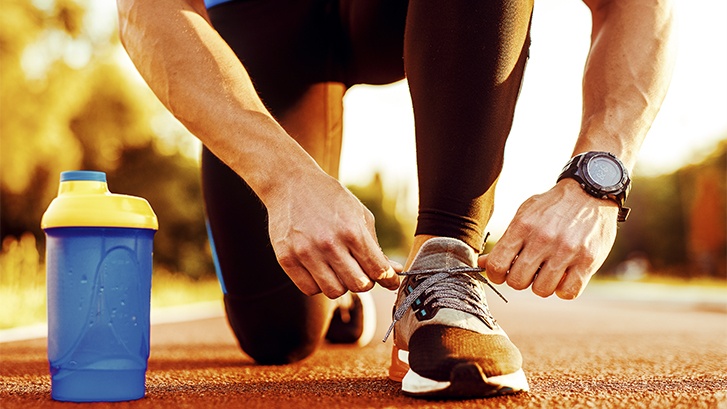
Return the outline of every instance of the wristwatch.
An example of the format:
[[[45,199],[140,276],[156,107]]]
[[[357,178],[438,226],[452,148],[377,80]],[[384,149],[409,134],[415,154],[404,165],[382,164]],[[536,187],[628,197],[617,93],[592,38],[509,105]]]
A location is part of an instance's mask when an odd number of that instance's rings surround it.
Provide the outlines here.
[[[571,178],[577,181],[586,192],[592,196],[600,199],[611,200],[619,205],[618,222],[626,221],[631,209],[624,206],[625,201],[631,187],[631,182],[628,171],[621,161],[613,153],[605,152],[591,151],[576,155],[566,164],[557,180],[559,181],[565,178]]]

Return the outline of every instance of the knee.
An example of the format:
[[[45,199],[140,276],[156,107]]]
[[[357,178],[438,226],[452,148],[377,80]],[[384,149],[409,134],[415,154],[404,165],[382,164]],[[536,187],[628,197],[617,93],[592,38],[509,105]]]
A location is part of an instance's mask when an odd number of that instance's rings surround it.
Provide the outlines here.
[[[323,339],[330,310],[328,306],[313,302],[312,297],[303,296],[308,301],[296,306],[285,305],[278,309],[273,308],[269,305],[264,307],[260,305],[260,300],[240,299],[228,294],[225,297],[225,306],[229,324],[242,350],[259,364],[268,365],[279,365],[293,363],[306,358],[316,351]]]
[[[318,347],[320,340],[316,340],[304,339],[296,334],[288,334],[280,333],[273,336],[255,337],[255,339],[249,339],[249,337],[240,337],[238,334],[238,339],[241,349],[254,360],[257,364],[264,365],[282,365],[294,363],[303,360],[312,354]]]

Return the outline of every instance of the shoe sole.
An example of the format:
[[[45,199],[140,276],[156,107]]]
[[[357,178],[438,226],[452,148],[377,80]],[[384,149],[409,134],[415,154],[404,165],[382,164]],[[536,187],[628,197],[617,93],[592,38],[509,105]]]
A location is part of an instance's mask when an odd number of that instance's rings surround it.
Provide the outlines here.
[[[488,377],[483,372],[481,367],[475,363],[460,363],[452,369],[449,381],[438,381],[426,378],[408,368],[408,352],[394,347],[392,351],[392,364],[389,370],[389,378],[402,382],[402,391],[405,395],[413,397],[437,399],[446,398],[452,399],[483,398],[512,394],[529,391],[528,381],[522,369],[510,374]]]

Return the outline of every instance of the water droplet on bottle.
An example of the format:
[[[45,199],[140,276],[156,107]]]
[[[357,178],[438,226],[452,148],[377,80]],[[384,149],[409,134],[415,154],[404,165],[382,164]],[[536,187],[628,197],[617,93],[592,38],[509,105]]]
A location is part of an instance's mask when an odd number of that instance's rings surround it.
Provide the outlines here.
[[[103,293],[104,291],[104,287],[102,286],[100,287],[99,288],[99,293]]]
[[[125,300],[121,300],[120,303],[121,306],[125,306],[126,304]]]
[[[88,281],[86,274],[85,276],[84,274],[81,278],[81,284],[86,284]]]
[[[79,364],[75,361],[69,361],[69,366],[71,367],[75,367]]]
[[[132,321],[136,321],[137,319],[137,317],[135,316],[133,316],[131,317]]]

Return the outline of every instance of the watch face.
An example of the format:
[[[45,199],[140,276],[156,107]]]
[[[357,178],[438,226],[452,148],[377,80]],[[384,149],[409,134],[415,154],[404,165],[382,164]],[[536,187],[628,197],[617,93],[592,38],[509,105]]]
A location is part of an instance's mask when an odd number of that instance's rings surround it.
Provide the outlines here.
[[[586,175],[596,184],[601,186],[604,188],[615,187],[621,183],[623,176],[621,168],[612,158],[605,156],[597,156],[588,161]]]

